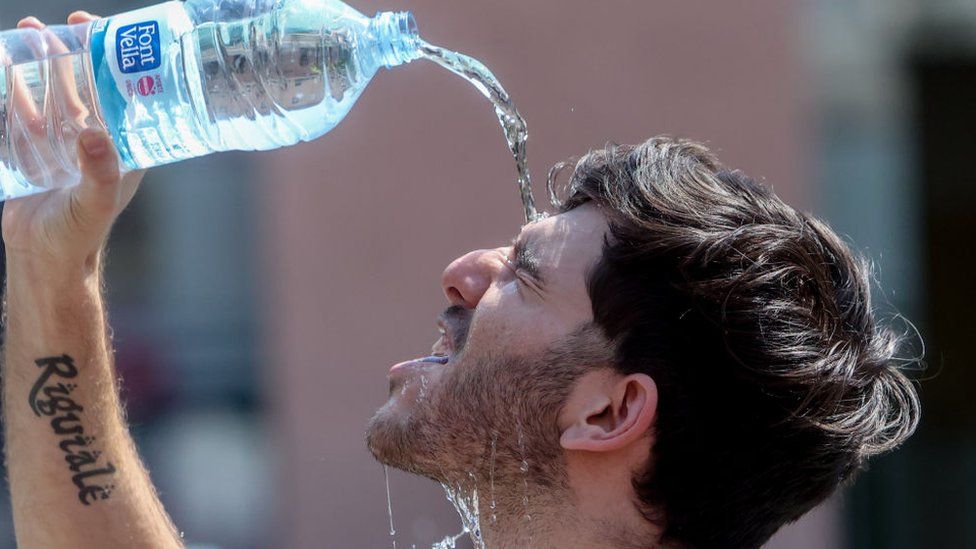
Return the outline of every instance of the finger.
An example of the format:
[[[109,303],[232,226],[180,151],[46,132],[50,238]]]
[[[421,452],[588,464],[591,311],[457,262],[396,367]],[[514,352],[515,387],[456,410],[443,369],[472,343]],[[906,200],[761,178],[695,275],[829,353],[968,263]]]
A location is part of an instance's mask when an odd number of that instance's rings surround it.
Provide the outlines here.
[[[20,20],[17,25],[17,28],[32,28],[39,29],[44,28],[45,25],[35,16],[29,16]]]
[[[76,35],[76,38],[81,42],[85,42],[88,37],[88,32],[91,26],[84,23],[90,23],[100,18],[100,16],[94,15],[84,11],[75,11],[70,14],[67,19],[67,23],[72,29]]]
[[[95,20],[99,18],[99,16],[91,14],[89,12],[82,10],[77,11],[73,12],[68,16],[67,21],[68,24],[76,24],[88,22]]]
[[[43,117],[39,115],[38,106],[23,74],[28,65],[24,64],[10,67],[12,74],[12,103],[15,116],[19,118],[19,127],[26,130],[36,138],[47,135]],[[24,30],[22,35],[17,37],[32,49],[36,58],[38,51],[43,50],[43,40],[39,33]],[[30,16],[18,21],[18,29],[31,29],[38,30],[43,29],[45,25],[36,17]]]
[[[25,64],[15,64],[15,58],[4,49],[0,47],[0,68],[6,68],[9,75],[9,104],[11,108],[9,112],[10,122],[8,126],[9,131],[8,144],[12,149],[14,154],[28,161],[23,165],[33,167],[24,174],[30,177],[40,177],[42,160],[38,152],[36,143],[40,142],[40,137],[47,136],[42,117],[38,116],[35,102],[24,74]]]
[[[79,163],[82,173],[82,182],[75,188],[78,202],[86,216],[90,216],[101,222],[110,222],[120,205],[122,192],[122,180],[120,173],[118,158],[110,138],[105,132],[87,128],[79,135]]]

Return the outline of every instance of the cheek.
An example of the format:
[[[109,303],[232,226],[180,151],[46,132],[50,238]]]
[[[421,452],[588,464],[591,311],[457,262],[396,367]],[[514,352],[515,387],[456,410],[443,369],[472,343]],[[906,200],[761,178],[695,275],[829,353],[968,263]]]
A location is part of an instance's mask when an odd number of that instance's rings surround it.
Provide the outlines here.
[[[469,331],[465,353],[475,355],[496,354],[501,351],[506,354],[521,355],[531,354],[548,347],[549,343],[558,337],[558,327],[551,315],[547,314],[545,306],[533,301],[526,300],[519,294],[514,283],[494,288],[483,297],[475,311]]]

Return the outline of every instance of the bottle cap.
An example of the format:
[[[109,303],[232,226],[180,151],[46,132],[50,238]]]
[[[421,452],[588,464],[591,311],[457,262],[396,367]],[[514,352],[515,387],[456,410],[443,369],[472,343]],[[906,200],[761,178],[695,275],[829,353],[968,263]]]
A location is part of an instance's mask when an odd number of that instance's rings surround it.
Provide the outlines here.
[[[416,59],[420,56],[418,50],[419,35],[417,23],[411,12],[379,12],[374,18],[371,25],[377,41],[381,60],[385,66],[390,67],[396,66]]]

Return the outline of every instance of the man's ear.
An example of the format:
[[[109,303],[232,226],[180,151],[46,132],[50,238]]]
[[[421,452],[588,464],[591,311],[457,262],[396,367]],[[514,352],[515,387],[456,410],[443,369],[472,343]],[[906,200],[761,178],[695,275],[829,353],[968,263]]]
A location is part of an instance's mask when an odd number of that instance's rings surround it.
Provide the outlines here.
[[[559,426],[561,430],[560,445],[567,450],[580,450],[596,452],[607,452],[624,448],[640,438],[650,429],[656,416],[657,400],[657,387],[652,378],[645,374],[634,374],[622,376],[609,370],[599,370],[584,375],[576,385],[560,415]]]

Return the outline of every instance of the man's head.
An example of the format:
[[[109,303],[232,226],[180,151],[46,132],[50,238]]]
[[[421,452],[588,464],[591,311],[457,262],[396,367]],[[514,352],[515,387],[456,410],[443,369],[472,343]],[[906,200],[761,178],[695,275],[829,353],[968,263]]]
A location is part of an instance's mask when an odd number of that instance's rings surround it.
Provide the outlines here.
[[[448,336],[434,348],[451,358],[404,364],[391,370],[391,398],[370,423],[367,443],[380,460],[460,488],[477,487],[484,502],[487,479],[496,492],[490,496],[509,512],[535,497],[534,508],[613,506],[623,524],[634,515],[650,529],[621,524],[636,534],[662,531],[664,540],[704,546],[759,546],[779,528],[809,510],[860,469],[868,457],[895,447],[911,434],[918,420],[918,401],[911,383],[894,367],[898,337],[874,323],[866,267],[824,223],[791,208],[739,172],[724,170],[704,146],[660,137],[636,147],[608,147],[578,161],[556,215],[525,226],[514,246],[473,252],[449,265],[442,281],[451,306],[442,318]]]

